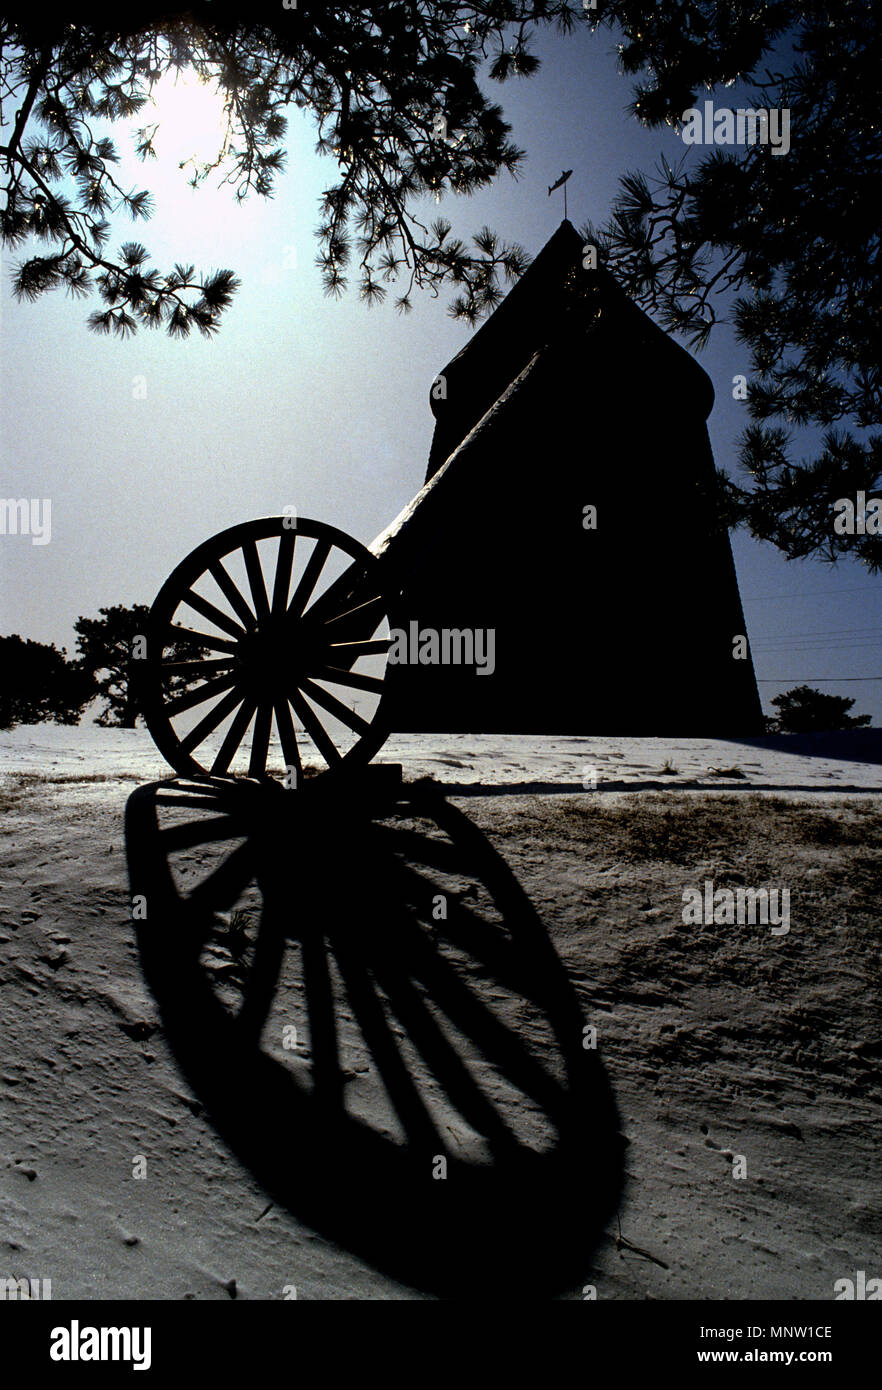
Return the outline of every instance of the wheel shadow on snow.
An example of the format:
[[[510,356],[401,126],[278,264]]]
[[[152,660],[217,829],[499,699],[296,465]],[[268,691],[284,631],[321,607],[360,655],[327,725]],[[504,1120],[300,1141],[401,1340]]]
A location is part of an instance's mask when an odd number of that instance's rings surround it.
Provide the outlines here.
[[[126,837],[130,882],[141,963],[177,1064],[220,1136],[275,1201],[316,1231],[400,1282],[443,1297],[499,1297],[572,1291],[587,1274],[600,1235],[619,1203],[623,1185],[622,1142],[614,1097],[567,975],[536,912],[503,859],[469,818],[429,787],[383,798],[329,798],[233,779],[159,782],[136,789],[126,805]],[[254,922],[246,955],[218,965],[217,930],[246,891],[258,909],[235,920]],[[390,1109],[390,1124],[377,1120],[379,1095]]]

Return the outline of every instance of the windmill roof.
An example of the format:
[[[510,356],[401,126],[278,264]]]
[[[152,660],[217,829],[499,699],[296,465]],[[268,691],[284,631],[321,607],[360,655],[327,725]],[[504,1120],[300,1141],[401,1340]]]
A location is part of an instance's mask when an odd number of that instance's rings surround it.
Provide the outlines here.
[[[446,387],[440,400],[433,391],[430,403],[436,422],[426,478],[430,478],[538,352],[572,330],[583,333],[604,318],[604,337],[608,346],[608,333],[627,338],[629,354],[645,351],[659,370],[670,370],[689,391],[696,392],[708,415],[713,401],[713,387],[700,365],[638,307],[605,269],[586,270],[583,266],[584,240],[569,221],[565,219],[492,314],[440,373]]]

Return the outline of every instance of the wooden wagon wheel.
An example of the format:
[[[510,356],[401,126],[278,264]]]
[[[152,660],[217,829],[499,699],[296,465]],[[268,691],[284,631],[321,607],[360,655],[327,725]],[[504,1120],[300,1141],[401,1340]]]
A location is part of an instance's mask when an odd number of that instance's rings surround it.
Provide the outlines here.
[[[239,771],[255,778],[282,777],[289,786],[301,786],[310,775],[340,775],[344,769],[370,760],[387,736],[382,707],[389,624],[381,563],[370,551],[335,527],[303,518],[281,517],[253,521],[232,527],[200,545],[169,576],[150,611],[145,662],[139,664],[140,707],[158,749],[179,774],[223,776]]]

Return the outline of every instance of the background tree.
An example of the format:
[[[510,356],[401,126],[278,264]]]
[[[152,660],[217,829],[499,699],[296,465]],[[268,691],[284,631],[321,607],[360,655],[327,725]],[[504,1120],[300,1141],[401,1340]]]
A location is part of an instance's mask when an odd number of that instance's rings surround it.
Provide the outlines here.
[[[96,689],[89,673],[79,664],[67,660],[66,651],[16,635],[0,637],[0,728],[7,729],[17,724],[30,724],[47,721],[68,724],[78,723],[84,708],[94,696]]]
[[[82,664],[93,676],[96,693],[103,697],[105,705],[95,722],[104,727],[134,728],[139,717],[132,673],[134,639],[146,634],[149,607],[145,605],[123,606],[100,608],[98,618],[79,617],[73,626],[77,637],[77,648]]]
[[[99,618],[80,617],[74,624],[80,663],[91,675],[94,693],[104,697],[105,705],[95,722],[104,727],[135,728],[139,715],[137,688],[137,659],[134,640],[147,634],[150,609],[147,605],[117,606],[99,608]],[[208,650],[189,642],[180,644],[170,643],[169,653],[180,661],[193,661],[209,654]],[[171,695],[183,692],[198,682],[191,676],[174,675],[169,681],[167,694]]]
[[[769,720],[770,732],[794,733],[838,731],[869,726],[871,722],[871,715],[850,716],[848,712],[855,703],[854,699],[826,694],[803,684],[777,696],[771,702],[779,711],[777,719]]]
[[[882,537],[835,535],[833,501],[882,487],[882,436],[872,432],[880,423],[880,295],[878,190],[882,165],[882,11],[863,0],[737,0],[722,6],[714,0],[600,0],[594,24],[620,24],[625,38],[619,49],[625,72],[641,75],[632,109],[645,124],[681,126],[683,113],[715,90],[717,107],[790,108],[792,145],[784,157],[759,144],[704,153],[672,168],[664,160],[654,177],[627,175],[607,226],[584,229],[620,282],[662,325],[701,347],[717,321],[729,317],[750,355],[749,424],[741,440],[740,461],[749,479],[744,487],[721,474],[724,519],[776,544],[790,559],[812,554],[831,561],[848,552],[876,571],[882,566]],[[822,445],[812,458],[795,457],[793,432],[806,425],[823,430]]]

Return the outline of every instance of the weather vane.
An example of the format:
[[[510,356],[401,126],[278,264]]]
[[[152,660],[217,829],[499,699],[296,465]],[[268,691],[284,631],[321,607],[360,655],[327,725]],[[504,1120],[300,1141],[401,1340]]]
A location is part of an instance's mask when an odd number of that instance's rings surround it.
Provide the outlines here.
[[[572,169],[563,171],[557,181],[548,187],[548,197],[558,188],[563,187],[564,191],[564,219],[567,220],[567,195],[566,184],[573,171]]]

